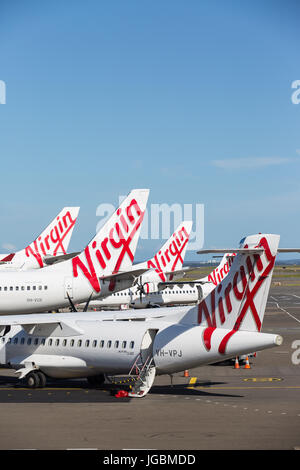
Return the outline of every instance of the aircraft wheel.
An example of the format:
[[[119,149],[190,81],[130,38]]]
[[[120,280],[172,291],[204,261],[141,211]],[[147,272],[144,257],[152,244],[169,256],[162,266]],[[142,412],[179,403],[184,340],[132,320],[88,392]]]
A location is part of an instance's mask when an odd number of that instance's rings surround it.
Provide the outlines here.
[[[36,388],[40,386],[40,378],[37,372],[30,372],[25,378],[27,387],[30,388]]]
[[[44,373],[40,371],[37,371],[36,374],[37,374],[39,379],[39,383],[38,387],[41,388],[45,387],[46,383],[46,377]]]

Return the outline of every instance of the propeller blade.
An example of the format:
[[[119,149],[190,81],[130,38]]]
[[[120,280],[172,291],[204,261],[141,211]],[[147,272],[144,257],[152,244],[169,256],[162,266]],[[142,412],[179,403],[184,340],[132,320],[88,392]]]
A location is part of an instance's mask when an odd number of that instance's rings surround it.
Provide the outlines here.
[[[70,297],[68,291],[67,293],[67,297],[69,301],[70,305],[70,311],[75,312],[77,312],[77,310],[73,302]]]
[[[93,293],[91,293],[90,297],[89,297],[83,310],[83,312],[86,312],[88,308],[88,306],[92,297]]]

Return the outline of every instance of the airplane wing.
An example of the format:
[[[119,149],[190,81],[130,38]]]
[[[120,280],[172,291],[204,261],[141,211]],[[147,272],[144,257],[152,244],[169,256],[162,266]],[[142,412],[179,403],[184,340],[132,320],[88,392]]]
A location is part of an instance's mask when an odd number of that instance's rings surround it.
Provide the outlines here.
[[[13,320],[8,317],[10,316],[0,317],[0,337],[7,333],[12,326],[21,326],[28,334],[47,337],[51,335],[60,337],[67,336],[81,335],[83,332],[80,328],[72,326],[65,322],[54,318],[52,321],[51,315],[43,314],[44,315],[38,314],[40,315],[19,315],[19,320],[14,316]]]
[[[60,262],[65,261],[72,258],[77,255],[81,253],[79,252],[72,252],[74,253],[69,253],[61,255],[54,256],[48,255],[43,258],[43,260],[46,265],[50,265],[55,264]]]

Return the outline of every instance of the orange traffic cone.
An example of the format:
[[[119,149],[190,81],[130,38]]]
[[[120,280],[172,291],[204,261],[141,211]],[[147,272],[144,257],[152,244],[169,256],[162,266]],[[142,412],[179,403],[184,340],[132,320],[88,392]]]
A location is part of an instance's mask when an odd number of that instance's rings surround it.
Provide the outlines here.
[[[239,363],[238,357],[236,357],[235,364],[234,368],[237,369],[239,369],[240,368]]]
[[[190,371],[186,370],[184,372],[184,377],[189,377],[189,372]]]
[[[248,356],[246,356],[246,360],[244,368],[247,369],[251,369],[249,362]]]

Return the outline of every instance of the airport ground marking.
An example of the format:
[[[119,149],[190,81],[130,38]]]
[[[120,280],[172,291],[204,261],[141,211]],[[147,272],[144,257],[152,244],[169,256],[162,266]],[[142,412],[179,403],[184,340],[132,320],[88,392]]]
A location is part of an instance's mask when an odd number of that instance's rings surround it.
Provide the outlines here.
[[[190,389],[194,389],[194,385],[195,385],[197,381],[197,377],[191,377],[190,381],[189,382],[189,386],[186,388]]]
[[[296,318],[296,317],[291,314],[286,310],[282,307],[279,306],[278,302],[275,302],[275,303],[277,307],[277,308],[281,310],[287,314],[292,318],[298,322],[299,324],[300,322],[300,320]]]
[[[277,390],[296,389],[300,389],[300,386],[238,386],[218,387],[196,386],[195,389],[208,390],[234,390],[259,389],[273,389]]]
[[[280,381],[284,380],[282,378],[268,377],[267,378],[263,377],[257,377],[259,378],[252,377],[254,378],[244,378],[243,381],[246,382],[267,382]]]

